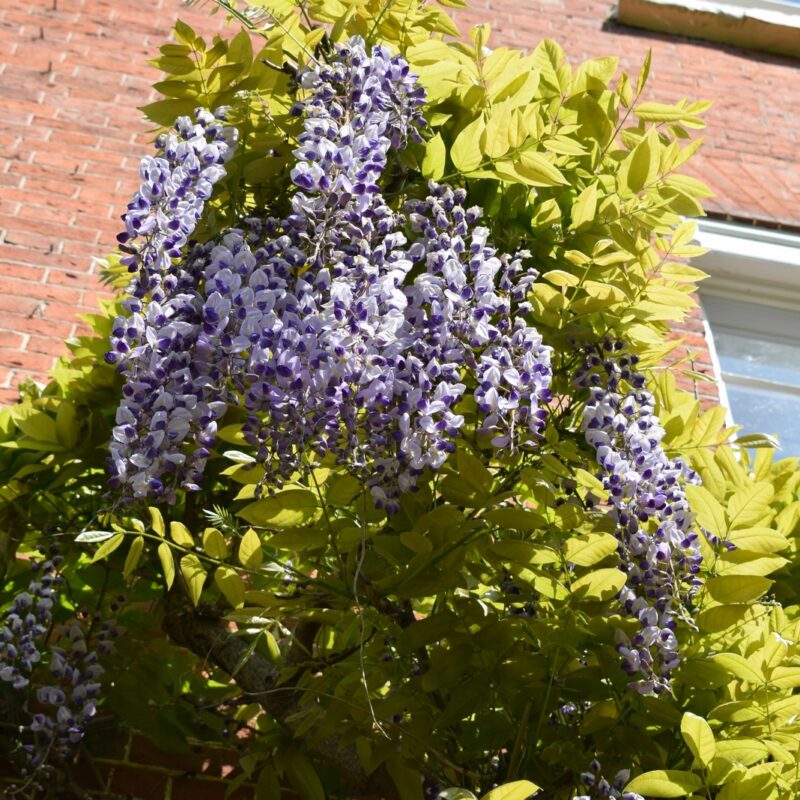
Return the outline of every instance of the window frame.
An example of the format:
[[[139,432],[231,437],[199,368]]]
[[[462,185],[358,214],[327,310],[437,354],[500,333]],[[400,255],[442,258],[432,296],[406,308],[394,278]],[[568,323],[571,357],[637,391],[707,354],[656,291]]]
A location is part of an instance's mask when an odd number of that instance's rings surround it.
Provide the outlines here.
[[[710,275],[700,285],[699,292],[703,315],[704,331],[719,392],[720,402],[728,411],[728,424],[734,424],[727,386],[750,387],[782,392],[795,397],[800,396],[800,389],[783,382],[725,372],[722,368],[713,333],[736,332],[756,333],[763,341],[775,341],[800,346],[800,328],[792,336],[782,333],[789,322],[788,312],[800,315],[800,235],[760,227],[700,218],[697,222],[696,243],[709,250],[705,255],[693,259],[693,264]],[[717,306],[716,314],[707,314],[706,307]],[[735,325],[735,318],[747,319],[747,324]],[[724,321],[726,314],[731,317],[731,322]]]

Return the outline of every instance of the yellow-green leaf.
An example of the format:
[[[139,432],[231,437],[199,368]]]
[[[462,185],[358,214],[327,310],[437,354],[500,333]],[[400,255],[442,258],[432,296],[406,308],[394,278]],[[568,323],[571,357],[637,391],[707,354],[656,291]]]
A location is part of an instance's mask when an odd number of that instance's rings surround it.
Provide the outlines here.
[[[583,225],[592,222],[595,218],[597,203],[597,184],[593,183],[586,187],[577,198],[572,207],[571,217],[572,221],[572,228],[577,229]]]
[[[633,779],[625,788],[624,792],[634,792],[654,798],[680,798],[699,790],[703,784],[702,778],[691,772],[675,770],[656,770],[644,773]]]
[[[260,500],[243,507],[237,514],[251,524],[271,528],[280,528],[293,527],[305,524],[314,518],[318,511],[318,502],[315,494],[307,490],[287,490]]]
[[[400,753],[394,753],[386,760],[386,769],[394,784],[398,800],[424,800],[422,777],[417,769],[409,765]]]
[[[509,150],[512,145],[511,141],[513,120],[511,103],[507,101],[495,105],[486,124],[484,153],[494,159],[504,156]]]
[[[432,139],[427,142],[421,168],[423,176],[429,179],[437,180],[441,179],[445,172],[446,154],[446,147],[441,136],[438,132]]]
[[[760,482],[739,490],[730,499],[728,505],[728,514],[731,529],[744,528],[756,526],[763,522],[765,518],[769,513],[769,504],[773,497],[775,491],[770,483]]]
[[[224,538],[218,529],[211,527],[205,529],[202,540],[205,553],[210,557],[217,560],[224,560],[228,554],[228,548]]]
[[[193,537],[186,526],[182,522],[174,521],[170,521],[170,535],[175,543],[183,547],[188,547],[190,548],[194,546],[194,541]]]
[[[769,754],[767,747],[759,740],[751,738],[735,738],[720,741],[716,743],[717,754],[735,763],[739,763],[745,766],[749,766],[767,758]]]
[[[508,507],[503,508],[494,509],[485,513],[483,519],[501,528],[526,531],[531,531],[539,529],[546,525],[546,521],[541,515],[520,507]]]
[[[618,175],[618,182],[621,189],[626,188],[631,194],[637,194],[654,179],[658,167],[659,157],[658,138],[654,128],[651,129],[621,163]]]
[[[546,272],[541,277],[556,286],[562,287],[567,286],[575,286],[580,282],[578,277],[563,270],[557,269]]]
[[[310,760],[299,754],[292,754],[288,764],[284,768],[284,774],[292,787],[302,800],[325,800],[325,792],[317,772]]]
[[[64,398],[59,404],[56,416],[56,427],[57,439],[60,444],[67,448],[73,448],[77,444],[79,434],[77,413],[74,405]]]
[[[774,789],[775,777],[770,771],[757,772],[758,767],[754,767],[743,776],[735,781],[729,782],[724,785],[717,796],[718,800],[764,800],[773,800],[778,796],[770,789]]]
[[[713,733],[708,723],[705,719],[690,712],[685,712],[681,721],[681,733],[685,742],[695,757],[702,766],[708,767],[716,754],[716,747]]]
[[[749,602],[755,600],[769,590],[773,581],[761,576],[732,575],[728,576],[719,576],[708,579],[706,586],[711,596],[719,602],[724,604]]]
[[[612,535],[605,533],[594,534],[575,535],[566,541],[565,548],[565,556],[566,560],[580,566],[592,566],[617,551],[618,540]]]
[[[652,50],[649,50],[645,58],[637,79],[636,90],[637,96],[640,95],[648,79],[652,61]]]
[[[161,563],[165,581],[166,588],[170,589],[174,581],[175,571],[174,561],[171,548],[165,541],[159,544],[157,551]]]
[[[481,142],[486,126],[484,119],[480,116],[467,125],[457,136],[450,150],[450,156],[456,168],[462,172],[470,172],[478,168],[483,160],[483,154],[481,150]]]
[[[188,593],[193,605],[197,605],[201,595],[206,576],[206,572],[199,558],[194,554],[187,554],[181,559],[180,564],[181,573],[185,581]]]
[[[242,579],[235,570],[227,566],[219,566],[214,573],[214,580],[223,595],[233,608],[237,608],[243,605],[245,600],[245,587]]]
[[[96,562],[105,558],[115,551],[122,543],[125,537],[125,533],[117,533],[110,538],[105,540],[95,552],[92,558],[92,562]]]
[[[582,600],[605,601],[616,595],[625,583],[626,575],[617,568],[603,568],[592,572],[580,578],[572,583],[571,590],[574,595]]]
[[[527,780],[519,780],[499,786],[482,796],[481,800],[525,800],[540,790],[539,786],[532,782]]]
[[[722,667],[735,676],[749,683],[760,685],[764,683],[765,678],[761,670],[756,667],[754,663],[740,655],[735,653],[720,653],[712,657],[714,662]]]
[[[59,441],[56,422],[46,413],[38,411],[23,414],[21,413],[16,414],[14,418],[18,428],[29,437],[35,440],[42,442],[58,443]]]
[[[260,539],[258,535],[252,528],[248,528],[241,540],[238,552],[238,557],[241,564],[246,568],[255,570],[259,568],[263,560],[263,553]]]
[[[123,577],[128,578],[138,565],[143,551],[144,543],[144,537],[138,535],[132,542],[124,563],[123,570]]]
[[[678,122],[684,120],[695,121],[693,120],[701,121],[685,109],[680,108],[674,105],[670,105],[654,102],[647,102],[637,105],[635,110],[638,118],[643,121],[666,122]]]
[[[721,537],[725,535],[728,525],[723,507],[709,491],[704,486],[686,485],[686,494],[692,509],[701,525],[712,534]]]
[[[151,518],[151,526],[154,532],[160,536],[165,537],[165,525],[163,517],[159,509],[152,506],[148,508]]]
[[[532,151],[525,151],[519,155],[518,160],[515,165],[517,171],[535,185],[549,186],[563,185],[569,183],[559,169],[542,154]]]
[[[242,433],[243,425],[239,424],[229,425],[223,427],[218,431],[217,438],[225,442],[240,445],[246,445],[247,443]]]

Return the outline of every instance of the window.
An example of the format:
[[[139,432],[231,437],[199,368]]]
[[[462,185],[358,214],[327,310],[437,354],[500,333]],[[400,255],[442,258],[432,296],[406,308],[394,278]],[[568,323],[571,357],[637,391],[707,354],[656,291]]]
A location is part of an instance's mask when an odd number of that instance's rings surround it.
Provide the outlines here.
[[[645,29],[688,36],[735,45],[741,47],[796,56],[800,55],[800,0],[619,0],[617,16],[623,24]]]
[[[784,455],[800,455],[800,235],[751,226],[703,219],[698,221],[696,241],[710,252],[693,262],[711,276],[700,285],[701,301],[711,333],[709,340],[715,353],[719,373],[721,402],[730,409],[733,422],[744,426],[743,434],[756,432],[779,435]]]
[[[794,311],[704,293],[702,299],[703,308],[712,333],[724,395],[720,400],[729,407],[734,423],[743,425],[743,434],[757,432],[778,435],[784,455],[800,455],[800,310]]]

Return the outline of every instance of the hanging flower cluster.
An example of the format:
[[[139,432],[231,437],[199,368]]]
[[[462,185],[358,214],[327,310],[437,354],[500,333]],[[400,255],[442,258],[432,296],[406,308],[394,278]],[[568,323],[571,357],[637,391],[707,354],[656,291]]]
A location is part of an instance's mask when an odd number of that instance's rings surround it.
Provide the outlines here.
[[[0,680],[11,683],[14,689],[25,689],[29,684],[29,676],[42,659],[38,643],[47,632],[52,622],[52,611],[57,593],[55,587],[63,580],[56,570],[62,561],[62,556],[55,555],[43,562],[33,562],[32,566],[38,575],[29,583],[28,589],[17,594],[8,608],[4,622],[0,630]]]
[[[590,399],[585,408],[582,424],[586,440],[596,451],[601,474],[618,525],[619,551],[628,578],[618,598],[625,614],[637,619],[642,629],[631,639],[621,630],[615,635],[623,667],[631,676],[643,675],[629,685],[641,693],[668,691],[670,675],[679,662],[678,643],[675,632],[679,618],[688,618],[687,603],[700,585],[699,573],[701,560],[692,514],[684,490],[685,483],[699,483],[699,476],[680,459],[669,459],[660,443],[665,433],[654,411],[655,399],[644,387],[645,377],[634,370],[639,358],[625,353],[622,342],[605,342],[603,355],[590,354],[575,379],[579,387],[589,387]],[[626,391],[621,387],[623,382],[632,388]]]
[[[0,678],[35,700],[38,707],[32,712],[30,724],[20,729],[25,742],[22,746],[31,768],[41,768],[52,758],[66,758],[73,754],[77,745],[83,740],[86,725],[96,713],[96,699],[101,688],[99,680],[104,671],[97,660],[97,653],[87,646],[85,625],[76,617],[56,630],[56,643],[45,645],[46,638],[52,635],[53,609],[57,599],[57,587],[64,581],[57,570],[63,559],[57,554],[42,562],[31,562],[36,574],[26,590],[16,595],[7,611],[3,625],[0,629]],[[113,624],[106,621],[95,636],[98,651],[107,650],[114,635]],[[49,677],[44,677],[45,667],[49,665]]]
[[[34,743],[23,745],[32,767],[40,767],[49,757],[64,758],[69,757],[84,738],[86,725],[95,716],[98,696],[101,688],[99,680],[104,671],[97,659],[97,652],[88,648],[84,627],[76,618],[62,627],[57,644],[50,647],[50,682],[37,688],[36,697],[43,710],[33,714],[28,730],[33,735]]]
[[[500,256],[488,242],[488,229],[477,225],[480,209],[464,209],[465,192],[432,184],[427,199],[408,203],[402,215],[389,208],[378,186],[391,151],[420,138],[424,95],[404,60],[379,46],[367,53],[362,39],[337,48],[334,63],[301,73],[300,83],[310,94],[294,110],[304,117],[292,180],[296,188],[287,219],[250,219],[213,242],[195,246],[142,305],[114,323],[111,358],[128,378],[111,443],[113,485],[132,495],[172,497],[177,486],[196,490],[220,419],[229,405],[241,405],[250,413],[243,435],[257,449],[267,485],[276,485],[316,457],[331,452],[369,485],[376,503],[391,510],[426,468],[439,469],[451,451],[465,419],[454,409],[472,382],[482,430],[491,433],[496,447],[512,448],[533,444],[541,435],[550,393],[550,351],[523,318],[525,293],[537,274],[521,265],[527,253]]]
[[[215,423],[227,406],[218,400],[219,390],[206,399],[209,363],[191,353],[197,342],[199,313],[196,291],[197,276],[176,260],[184,255],[184,250],[216,182],[225,175],[224,163],[233,155],[237,129],[224,125],[206,110],[197,109],[194,124],[187,116],[176,119],[174,133],[164,134],[157,139],[157,157],[144,157],[140,170],[143,182],[123,218],[127,230],[118,237],[126,257],[121,260],[136,275],[128,289],[129,296],[123,304],[129,315],[115,318],[107,360],[127,377],[110,445],[111,487],[126,486],[134,496],[164,493],[163,476],[180,474],[186,486],[196,485],[217,432]],[[196,445],[187,456],[183,443],[189,438]]]
[[[164,292],[158,288],[172,269],[173,260],[182,256],[182,251],[202,215],[205,203],[211,196],[214,184],[226,174],[224,165],[233,154],[237,135],[236,128],[225,126],[206,110],[197,109],[194,122],[188,117],[179,117],[174,124],[174,131],[160,136],[156,140],[157,155],[143,158],[140,167],[141,184],[123,217],[125,231],[117,236],[122,251],[126,254],[120,262],[138,274],[128,291],[135,297],[142,298],[149,292],[155,302],[164,298]]]

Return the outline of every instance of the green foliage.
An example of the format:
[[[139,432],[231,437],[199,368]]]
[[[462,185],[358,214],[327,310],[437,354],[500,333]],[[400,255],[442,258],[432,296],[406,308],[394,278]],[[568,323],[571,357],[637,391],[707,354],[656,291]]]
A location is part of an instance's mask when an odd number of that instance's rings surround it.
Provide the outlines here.
[[[455,458],[387,519],[360,484],[334,463],[322,463],[262,497],[255,491],[263,477],[240,433],[242,416],[229,411],[201,493],[180,496],[175,506],[117,508],[105,489],[105,450],[119,394],[119,377],[102,359],[115,309],[110,305],[89,321],[95,333],[75,341],[46,388],[27,387],[19,404],[0,412],[0,555],[11,587],[26,574],[28,553],[54,537],[65,547],[68,574],[89,593],[128,591],[125,643],[112,663],[116,683],[102,710],[170,752],[188,741],[223,742],[220,714],[188,714],[187,698],[234,702],[235,718],[250,731],[238,781],[253,778],[267,798],[283,783],[305,799],[354,795],[354,773],[405,800],[422,799],[422,775],[453,798],[570,800],[579,791],[578,776],[596,756],[607,771],[634,770],[628,789],[649,797],[792,799],[800,794],[800,650],[798,473],[794,459],[776,460],[764,436],[732,445],[721,408],[702,409],[694,396],[676,388],[667,331],[693,307],[692,290],[704,274],[684,262],[701,251],[690,242],[706,186],[678,172],[701,143],[687,132],[699,127],[707,103],[640,103],[650,59],[635,82],[609,57],[571,66],[557,44],[545,40],[529,55],[491,45],[489,26],[477,26],[463,43],[444,9],[410,0],[323,0],[294,4],[253,2],[251,14],[217,2],[249,30],[207,44],[182,22],[153,63],[165,76],[155,86],[163,98],[141,109],[159,127],[199,105],[229,108],[242,142],[202,222],[201,237],[210,236],[242,215],[286,203],[298,121],[290,115],[293,69],[315,60],[330,42],[358,34],[404,53],[427,90],[428,141],[398,155],[394,204],[421,193],[428,177],[466,186],[471,204],[483,205],[494,242],[507,251],[527,247],[543,276],[531,290],[532,320],[553,349],[554,395],[546,440],[534,455],[492,456],[474,431],[463,438]],[[578,424],[584,398],[574,390],[575,342],[599,341],[609,332],[629,342],[650,378],[670,453],[687,459],[704,480],[688,494],[700,525],[733,550],[703,542],[704,563],[694,630],[685,630],[673,697],[647,698],[629,692],[614,649],[614,630],[627,625],[610,602],[623,584],[610,517]],[[225,662],[213,647],[188,651],[209,620],[223,620],[233,661]],[[124,279],[113,256],[106,277],[119,286]]]

